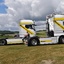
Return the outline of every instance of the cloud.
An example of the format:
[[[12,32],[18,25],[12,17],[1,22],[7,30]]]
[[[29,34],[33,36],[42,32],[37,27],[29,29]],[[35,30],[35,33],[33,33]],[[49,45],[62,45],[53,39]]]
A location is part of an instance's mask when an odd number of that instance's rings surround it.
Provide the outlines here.
[[[46,17],[47,14],[49,14],[53,12],[52,0],[47,1],[47,0],[5,0],[5,4],[9,8],[7,9],[7,13],[11,14],[13,16],[16,18],[18,17],[18,19],[33,19],[33,20],[41,20],[42,19],[43,20]],[[51,2],[51,3],[50,2]],[[49,3],[50,3],[50,4]]]
[[[60,1],[60,3],[56,9],[56,12],[59,13],[64,14],[64,0]]]
[[[61,10],[59,9],[64,10],[63,6],[64,6],[63,2],[64,4],[64,1],[62,0],[47,0],[49,1],[45,0],[5,0],[4,5],[5,5],[9,8],[6,9],[7,13],[2,15],[1,13],[0,16],[0,21],[1,19],[0,24],[0,28],[3,29],[7,29],[14,30],[15,27],[15,31],[17,29],[18,31],[18,24],[21,18],[22,19],[31,19],[36,21],[45,20],[46,16],[47,15],[48,15],[54,12],[55,10],[57,12]],[[61,12],[63,12],[62,10]]]
[[[12,21],[9,16],[8,14],[0,14],[0,30],[15,30],[13,31],[18,30],[18,24],[17,23]]]
[[[37,25],[35,27],[36,31],[42,30],[46,30],[46,21],[39,21],[34,23]]]

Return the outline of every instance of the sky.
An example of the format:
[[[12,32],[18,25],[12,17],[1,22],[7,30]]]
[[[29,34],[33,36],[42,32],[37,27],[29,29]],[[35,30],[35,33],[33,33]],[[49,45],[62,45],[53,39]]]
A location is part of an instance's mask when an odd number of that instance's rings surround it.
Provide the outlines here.
[[[64,14],[64,0],[0,0],[0,30],[13,30],[14,31],[19,30],[19,29],[18,25],[20,21],[20,19],[23,20],[24,19],[28,19],[36,21],[42,21],[42,22],[46,20],[46,16],[55,12],[55,13],[59,13]]]
[[[4,0],[0,0],[0,12],[1,14],[5,14],[6,12],[6,8],[7,8],[4,4]]]

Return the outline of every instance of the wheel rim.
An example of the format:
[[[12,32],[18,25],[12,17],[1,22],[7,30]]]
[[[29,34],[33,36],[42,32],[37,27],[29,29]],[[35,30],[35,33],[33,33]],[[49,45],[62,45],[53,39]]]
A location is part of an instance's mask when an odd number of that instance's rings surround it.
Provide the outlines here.
[[[31,43],[33,44],[31,45],[35,45],[33,46],[37,45],[37,40],[33,39]]]

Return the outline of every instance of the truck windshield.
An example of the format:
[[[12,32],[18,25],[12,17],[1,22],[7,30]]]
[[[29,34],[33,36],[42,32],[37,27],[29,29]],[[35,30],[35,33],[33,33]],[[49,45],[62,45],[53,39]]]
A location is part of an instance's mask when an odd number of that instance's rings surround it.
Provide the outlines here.
[[[35,29],[34,25],[25,25],[26,28],[35,30]]]

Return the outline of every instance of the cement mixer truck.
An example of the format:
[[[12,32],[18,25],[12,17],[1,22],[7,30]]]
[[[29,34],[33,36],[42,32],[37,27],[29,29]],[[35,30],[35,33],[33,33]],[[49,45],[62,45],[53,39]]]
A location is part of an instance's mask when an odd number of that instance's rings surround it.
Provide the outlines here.
[[[40,45],[40,44],[56,44],[56,43],[59,43],[59,44],[64,43],[64,15],[61,14],[51,14],[51,15],[46,16],[46,34],[47,34],[47,37],[46,38],[38,37],[38,36],[36,36],[36,31],[35,31],[36,29],[35,29],[35,22],[31,20],[22,20],[20,21],[19,26],[20,26],[19,34],[20,38],[17,38],[17,39],[1,39],[0,41],[1,41],[0,44],[5,45],[5,44],[13,44],[13,43],[24,43],[25,42],[25,43],[27,46],[36,46],[36,45]],[[25,37],[25,36],[28,36],[29,33],[29,37]],[[43,29],[43,28],[42,28]],[[43,35],[42,35],[43,36]],[[25,38],[24,38],[25,37]],[[23,41],[24,40],[24,41]]]

